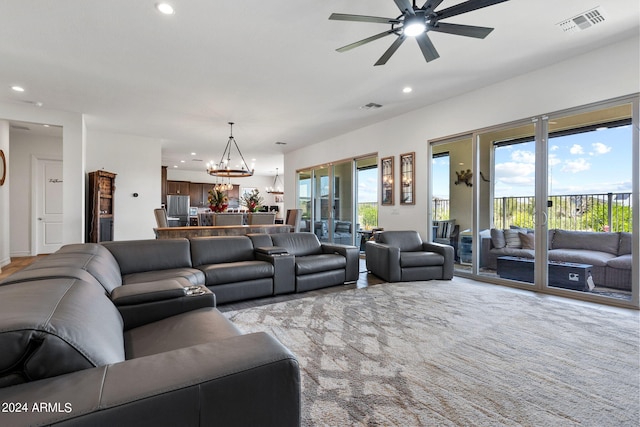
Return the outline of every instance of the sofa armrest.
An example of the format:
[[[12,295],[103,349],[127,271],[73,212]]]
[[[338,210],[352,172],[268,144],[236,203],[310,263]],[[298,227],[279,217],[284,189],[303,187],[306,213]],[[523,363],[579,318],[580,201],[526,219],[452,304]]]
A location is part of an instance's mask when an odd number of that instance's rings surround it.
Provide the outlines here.
[[[50,425],[70,426],[87,425],[148,426],[171,425],[190,426],[213,425],[236,426],[258,425],[265,426],[300,426],[300,382],[298,362],[289,350],[268,334],[256,333],[228,338],[209,343],[139,358],[38,381],[0,389],[0,402],[24,402],[27,412],[2,413],[3,424],[13,426]],[[31,410],[43,404],[49,407],[41,411]]]
[[[367,269],[377,276],[389,282],[395,282],[400,281],[401,276],[400,267],[400,251],[398,247],[393,247],[385,244],[367,240],[365,249],[366,251],[366,263]]]
[[[112,301],[122,316],[124,323],[124,331],[179,314],[197,309],[216,306],[215,294],[205,286],[193,286],[185,279],[169,279],[163,281],[139,283],[127,285],[116,288],[112,294]]]
[[[137,283],[119,287],[113,290],[111,297],[112,302],[117,306],[131,305],[177,298],[185,296],[187,292],[187,287],[178,280],[170,279],[160,281]]]
[[[338,253],[346,258],[345,278],[345,282],[353,282],[358,280],[359,274],[359,248],[355,246],[331,243],[321,243],[322,253]]]
[[[443,274],[442,280],[450,280],[453,278],[454,268],[454,264],[455,256],[454,249],[451,245],[433,242],[423,242],[423,250],[440,254],[444,257]]]
[[[258,250],[263,248],[256,248],[255,255],[256,260],[269,262],[274,266],[273,285],[273,289],[274,295],[278,295],[282,294],[295,292],[295,257],[282,248],[272,247],[284,250],[284,252],[275,251],[275,253],[268,253],[272,250]]]

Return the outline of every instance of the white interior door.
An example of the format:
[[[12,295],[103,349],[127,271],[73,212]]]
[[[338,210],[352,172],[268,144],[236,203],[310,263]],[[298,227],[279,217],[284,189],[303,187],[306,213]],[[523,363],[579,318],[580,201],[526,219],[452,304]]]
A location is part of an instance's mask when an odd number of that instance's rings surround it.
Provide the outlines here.
[[[54,160],[36,159],[36,178],[35,211],[36,218],[35,225],[35,241],[36,254],[44,254],[54,252],[60,248],[62,244],[63,231],[63,203],[62,199],[63,191],[63,168],[62,161],[58,160]]]

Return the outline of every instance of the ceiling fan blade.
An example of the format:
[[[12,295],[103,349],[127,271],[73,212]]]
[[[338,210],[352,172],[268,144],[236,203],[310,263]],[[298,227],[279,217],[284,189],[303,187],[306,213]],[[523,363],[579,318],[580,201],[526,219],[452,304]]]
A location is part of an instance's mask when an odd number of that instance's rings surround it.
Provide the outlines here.
[[[403,35],[400,35],[385,52],[375,64],[375,66],[384,65],[397,50],[407,37]]]
[[[403,14],[406,10],[407,11],[413,16],[414,12],[412,4],[410,0],[394,0],[397,6]]]
[[[389,30],[387,31],[386,31],[364,39],[336,49],[339,52],[344,52],[360,46],[370,42],[381,38],[393,33],[393,30]]]
[[[494,30],[493,28],[485,27],[474,26],[454,24],[439,22],[437,22],[436,25],[430,25],[427,30],[432,31],[446,33],[457,35],[477,38],[484,39],[488,34]]]
[[[436,18],[437,20],[448,18],[475,10],[490,6],[507,1],[509,0],[468,0],[470,1],[463,2],[440,11],[436,12]]]
[[[435,47],[428,36],[426,32],[416,36],[416,40],[421,50],[426,61],[429,62],[440,57]]]
[[[429,0],[425,2],[421,9],[425,10],[429,9],[432,12],[441,4],[443,0]]]
[[[332,13],[329,18],[331,20],[352,21],[359,22],[366,22],[388,24],[399,23],[400,21],[395,18],[388,18],[371,16],[357,15],[348,14]]]

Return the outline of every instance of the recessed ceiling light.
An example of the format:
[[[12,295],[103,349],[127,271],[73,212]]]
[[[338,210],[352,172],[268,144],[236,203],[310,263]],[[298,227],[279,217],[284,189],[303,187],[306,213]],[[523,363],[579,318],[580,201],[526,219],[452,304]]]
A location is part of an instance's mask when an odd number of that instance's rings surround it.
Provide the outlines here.
[[[412,92],[412,88],[407,86],[408,87],[404,87],[402,91],[404,92],[402,93],[408,93]]]
[[[197,154],[195,152],[191,152],[191,155],[194,156]]]
[[[179,162],[184,163],[185,163],[185,160],[182,160]]]
[[[47,127],[47,128],[51,126],[47,124],[43,124],[43,127]]]
[[[12,86],[11,89],[17,92],[23,92],[26,90],[23,87],[15,85],[16,86]]]
[[[172,166],[175,168],[178,168],[178,166],[176,165]]]
[[[156,5],[156,9],[163,14],[168,15],[173,15],[175,12],[174,8],[169,4],[167,3],[161,2],[163,3],[157,3]]]

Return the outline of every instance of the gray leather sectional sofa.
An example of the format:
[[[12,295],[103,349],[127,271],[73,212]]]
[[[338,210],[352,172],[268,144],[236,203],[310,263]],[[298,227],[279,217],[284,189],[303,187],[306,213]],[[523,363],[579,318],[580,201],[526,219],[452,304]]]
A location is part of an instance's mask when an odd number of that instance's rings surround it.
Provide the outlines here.
[[[548,236],[548,258],[552,261],[589,264],[593,266],[591,270],[593,279],[596,285],[631,291],[631,276],[632,260],[631,256],[632,237],[631,233],[623,232],[594,232],[551,229]],[[530,245],[522,244],[533,237],[532,231],[525,229],[511,229],[507,230],[491,229],[488,235],[485,231],[481,239],[480,267],[492,269],[497,269],[497,258],[501,256],[513,256],[533,259],[535,250]],[[509,233],[515,237],[511,239],[505,238],[505,233]],[[523,239],[518,236],[524,234]]]
[[[291,426],[300,424],[300,384],[298,360],[281,344],[267,333],[243,334],[215,308],[216,303],[319,288],[358,280],[358,249],[353,246],[321,244],[313,233],[288,233],[286,238],[262,235],[79,244],[68,245],[0,282],[0,402],[7,403],[7,412],[0,413],[0,424],[16,426],[39,425],[82,426],[86,425],[151,426],[173,425],[188,426],[225,425]]]

